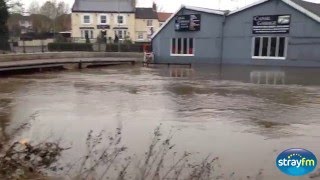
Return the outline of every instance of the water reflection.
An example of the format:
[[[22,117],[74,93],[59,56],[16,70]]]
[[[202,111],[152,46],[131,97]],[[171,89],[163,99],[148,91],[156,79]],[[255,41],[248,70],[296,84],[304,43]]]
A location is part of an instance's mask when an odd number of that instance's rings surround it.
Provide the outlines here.
[[[275,85],[284,85],[285,83],[285,72],[279,71],[252,71],[250,74],[250,82],[253,83],[258,84]]]
[[[318,142],[320,127],[320,77],[320,70],[311,69],[251,67],[220,66],[195,66],[191,69],[178,67],[166,68],[124,67],[109,67],[105,69],[90,69],[79,71],[71,71],[17,76],[4,80],[0,80],[0,136],[8,137],[8,126],[16,127],[27,119],[32,113],[38,112],[37,121],[15,138],[25,137],[38,141],[45,137],[59,138],[63,137],[64,141],[73,143],[73,147],[64,158],[71,159],[85,151],[83,143],[89,130],[102,130],[112,131],[121,123],[124,129],[124,140],[134,153],[140,153],[144,151],[150,134],[156,125],[162,123],[169,129],[174,126],[180,130],[175,140],[178,148],[182,151],[188,150],[206,155],[213,152],[225,160],[226,168],[242,171],[246,175],[254,169],[273,162],[269,156],[276,148],[305,147],[320,155],[320,146]],[[254,162],[246,167],[241,167],[250,153]],[[269,175],[277,174],[270,179],[284,179],[281,175],[269,169]],[[261,157],[268,155],[267,163],[261,161]],[[239,157],[238,153],[245,154]]]
[[[194,75],[194,70],[190,68],[170,68],[170,77],[190,77]]]

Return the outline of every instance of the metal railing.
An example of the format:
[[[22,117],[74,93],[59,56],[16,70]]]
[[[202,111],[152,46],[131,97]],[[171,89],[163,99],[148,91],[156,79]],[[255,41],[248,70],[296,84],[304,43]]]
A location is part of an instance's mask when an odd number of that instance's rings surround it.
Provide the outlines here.
[[[58,36],[54,39],[28,39],[12,38],[7,41],[3,39],[6,39],[0,36],[0,54],[9,53],[43,53],[53,51],[78,51],[78,44],[89,44],[90,48],[82,48],[81,51],[107,52],[118,52],[120,49],[120,52],[143,52],[143,46],[145,43],[138,43],[133,44],[131,41],[125,40],[120,40],[119,46],[114,40],[105,38],[103,39],[96,38],[87,40],[83,38],[79,37],[66,38],[64,37]],[[47,46],[51,43],[56,43],[57,48],[53,50]],[[66,48],[64,47],[69,46]]]

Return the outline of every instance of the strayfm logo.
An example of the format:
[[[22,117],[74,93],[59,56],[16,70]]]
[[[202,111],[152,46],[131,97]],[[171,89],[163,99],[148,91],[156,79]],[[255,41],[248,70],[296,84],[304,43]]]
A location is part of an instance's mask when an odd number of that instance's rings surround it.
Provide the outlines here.
[[[283,152],[277,157],[276,164],[280,171],[288,175],[293,176],[303,176],[308,174],[315,170],[315,169],[317,165],[317,159],[315,155],[311,152],[307,150],[295,148],[296,149],[289,149]]]

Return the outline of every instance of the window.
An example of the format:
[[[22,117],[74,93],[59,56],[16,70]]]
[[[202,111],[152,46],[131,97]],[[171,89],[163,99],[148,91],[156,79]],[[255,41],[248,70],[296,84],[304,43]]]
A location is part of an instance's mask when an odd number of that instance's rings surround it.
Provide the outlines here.
[[[194,39],[192,38],[172,38],[171,41],[171,55],[180,56],[193,56],[194,54]]]
[[[100,24],[107,24],[107,15],[100,15]]]
[[[153,26],[153,20],[147,20],[147,26],[150,26],[148,27]]]
[[[143,32],[138,32],[138,38],[136,39],[140,40],[143,40],[144,39]]]
[[[83,24],[90,24],[91,22],[91,20],[90,15],[84,15],[83,18]]]
[[[260,59],[258,58],[265,59],[284,59],[286,58],[288,42],[288,38],[286,37],[255,37],[254,36],[252,45],[253,51],[252,55],[254,59],[255,58]]]
[[[124,16],[122,15],[118,15],[117,18],[117,23],[120,24],[124,24]]]
[[[87,36],[89,39],[93,39],[94,37],[93,30],[81,30],[81,37],[82,39],[86,39]]]
[[[127,30],[116,30],[115,33],[118,37],[120,40],[125,39],[127,35]]]

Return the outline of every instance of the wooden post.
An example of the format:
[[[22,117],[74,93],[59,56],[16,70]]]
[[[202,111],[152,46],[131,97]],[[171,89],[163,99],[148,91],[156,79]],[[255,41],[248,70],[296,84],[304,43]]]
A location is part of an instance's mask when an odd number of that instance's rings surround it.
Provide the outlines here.
[[[78,66],[79,69],[82,69],[82,61],[79,61]]]

